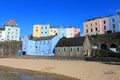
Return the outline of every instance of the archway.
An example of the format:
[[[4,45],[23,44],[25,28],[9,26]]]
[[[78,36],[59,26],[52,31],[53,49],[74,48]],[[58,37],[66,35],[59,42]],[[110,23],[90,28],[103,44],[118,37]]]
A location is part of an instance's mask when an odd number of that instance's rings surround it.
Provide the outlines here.
[[[106,44],[101,44],[101,49],[107,50],[108,49]]]
[[[116,44],[111,44],[110,46],[110,50],[114,52],[118,51],[117,50],[117,48]]]

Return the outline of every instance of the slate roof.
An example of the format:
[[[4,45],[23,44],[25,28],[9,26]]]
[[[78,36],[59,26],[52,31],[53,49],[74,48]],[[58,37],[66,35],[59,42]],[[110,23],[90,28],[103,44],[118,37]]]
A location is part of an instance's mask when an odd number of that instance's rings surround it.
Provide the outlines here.
[[[6,30],[4,28],[0,28],[0,30]]]
[[[14,27],[18,27],[18,26],[15,22],[11,22],[9,21],[5,23],[4,26],[9,26]]]
[[[35,37],[29,40],[36,40],[34,41],[45,40],[50,40],[54,37],[56,36],[49,36],[45,37],[35,38]]]
[[[73,38],[64,38],[60,39],[56,46],[57,47],[64,47],[77,46],[82,46],[84,41],[85,37],[77,37]]]

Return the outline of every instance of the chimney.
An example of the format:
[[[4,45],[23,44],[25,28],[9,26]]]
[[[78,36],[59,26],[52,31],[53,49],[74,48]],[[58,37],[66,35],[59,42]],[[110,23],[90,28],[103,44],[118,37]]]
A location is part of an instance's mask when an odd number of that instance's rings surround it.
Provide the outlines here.
[[[11,23],[15,23],[15,20],[10,20]]]

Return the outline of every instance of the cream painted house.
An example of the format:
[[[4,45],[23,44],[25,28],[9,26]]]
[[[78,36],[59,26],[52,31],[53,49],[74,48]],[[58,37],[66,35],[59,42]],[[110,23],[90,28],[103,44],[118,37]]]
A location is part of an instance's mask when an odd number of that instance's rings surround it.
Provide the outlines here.
[[[49,31],[49,36],[53,36],[58,34],[58,29],[56,28],[50,28]]]
[[[41,29],[40,25],[33,25],[33,37],[40,37],[41,35]]]

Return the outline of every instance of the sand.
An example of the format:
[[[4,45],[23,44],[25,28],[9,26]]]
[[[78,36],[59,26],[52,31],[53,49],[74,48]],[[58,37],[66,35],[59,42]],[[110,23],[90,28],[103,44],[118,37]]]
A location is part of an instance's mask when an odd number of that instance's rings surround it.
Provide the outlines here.
[[[54,73],[67,76],[80,79],[81,80],[120,80],[120,65],[114,65],[104,64],[100,62],[90,62],[78,60],[79,61],[71,60],[55,60],[39,59],[17,59],[7,58],[3,58],[1,59],[0,60],[0,65],[2,66],[6,66],[15,68],[31,70],[36,71],[38,71],[50,73]]]

